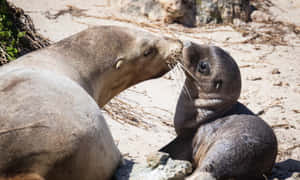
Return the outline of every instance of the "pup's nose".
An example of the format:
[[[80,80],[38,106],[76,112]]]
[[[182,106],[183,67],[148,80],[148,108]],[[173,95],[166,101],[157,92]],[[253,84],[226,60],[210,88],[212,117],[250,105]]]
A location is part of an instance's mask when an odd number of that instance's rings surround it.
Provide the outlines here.
[[[185,40],[184,39],[183,44],[184,48],[187,48],[191,46],[192,45],[191,41]]]

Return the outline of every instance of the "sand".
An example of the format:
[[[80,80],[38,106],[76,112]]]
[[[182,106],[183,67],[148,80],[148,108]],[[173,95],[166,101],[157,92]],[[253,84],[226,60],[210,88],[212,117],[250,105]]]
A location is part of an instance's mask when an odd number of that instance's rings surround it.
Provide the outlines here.
[[[143,25],[135,20],[126,21],[123,16],[113,13],[105,0],[87,0],[83,1],[77,0],[30,0],[10,0],[26,11],[32,18],[39,32],[54,42],[94,25],[105,25],[112,24],[124,26],[140,27],[183,39],[191,40],[203,44],[212,44],[222,47],[232,55],[240,67],[242,76],[242,93],[239,100],[265,120],[275,131],[279,144],[279,151],[274,173],[278,177],[299,179],[300,165],[300,32],[300,0],[279,0],[261,1],[268,5],[267,9],[259,12],[263,14],[263,22],[252,22],[247,24],[237,21],[234,26],[230,25],[200,27],[191,29],[185,28],[180,25],[166,25],[148,22]],[[184,78],[183,74],[178,71],[173,71],[161,78],[145,82],[131,88],[123,92],[104,108],[110,112],[103,111],[110,127],[114,138],[125,158],[132,159],[138,162],[144,161],[145,155],[157,150],[174,138],[175,134],[172,124],[176,103]]]

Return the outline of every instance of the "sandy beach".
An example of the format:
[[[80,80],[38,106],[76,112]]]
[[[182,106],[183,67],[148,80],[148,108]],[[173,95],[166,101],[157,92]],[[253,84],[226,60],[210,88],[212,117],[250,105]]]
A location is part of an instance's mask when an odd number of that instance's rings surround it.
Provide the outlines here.
[[[268,123],[275,131],[279,144],[276,170],[283,173],[282,177],[300,179],[300,72],[300,0],[270,0],[266,11],[258,9],[259,13],[263,13],[263,17],[267,17],[267,21],[260,19],[260,15],[252,22],[246,24],[242,22],[236,22],[232,25],[213,25],[194,28],[188,28],[178,24],[168,25],[156,22],[128,19],[112,11],[107,0],[87,0],[83,1],[77,0],[54,0],[50,1],[42,0],[16,0],[9,0],[16,5],[24,9],[26,13],[30,15],[39,33],[50,39],[53,43],[93,25],[116,25],[140,28],[185,40],[191,40],[201,44],[210,44],[219,46],[229,52],[239,65],[242,77],[242,92],[239,100]],[[131,159],[137,162],[144,161],[145,155],[157,150],[172,140],[175,136],[172,121],[178,96],[180,92],[185,77],[181,71],[176,68],[163,77],[139,84],[123,92],[106,105],[103,111],[112,132],[114,139],[125,158]]]

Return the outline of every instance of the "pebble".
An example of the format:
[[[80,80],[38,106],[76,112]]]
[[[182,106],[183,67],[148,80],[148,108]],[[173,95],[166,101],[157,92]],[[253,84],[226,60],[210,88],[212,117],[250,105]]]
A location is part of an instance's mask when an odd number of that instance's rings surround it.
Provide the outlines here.
[[[121,166],[117,171],[115,175],[115,180],[142,180],[140,179],[147,180],[184,180],[186,176],[190,175],[192,172],[192,164],[187,161],[178,160],[174,160],[166,153],[159,152],[155,152],[148,155],[146,164],[141,164],[128,161]]]
[[[281,73],[278,68],[276,68],[272,70],[272,74],[280,74]]]
[[[260,11],[254,11],[253,13],[252,11],[251,17],[252,21],[257,22],[267,22],[272,20],[272,17],[268,14],[264,12]]]
[[[283,82],[281,81],[277,81],[273,83],[273,86],[281,86],[279,87],[283,86]]]
[[[262,80],[262,77],[247,77],[247,80],[255,81]]]

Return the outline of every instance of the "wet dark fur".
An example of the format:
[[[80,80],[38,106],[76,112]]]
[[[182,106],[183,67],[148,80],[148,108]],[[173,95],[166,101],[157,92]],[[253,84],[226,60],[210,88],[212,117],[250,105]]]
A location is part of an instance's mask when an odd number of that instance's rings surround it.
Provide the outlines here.
[[[228,90],[228,87],[240,87],[240,77],[233,76],[241,76],[235,63],[228,66],[233,60],[228,53],[217,47],[201,46],[194,43],[183,50],[184,57],[183,64],[190,71],[187,75],[186,85],[191,94],[190,97],[183,91],[177,105],[177,109],[174,121],[178,137],[160,150],[170,154],[172,158],[192,161],[195,169],[194,173],[201,172],[209,172],[215,179],[222,180],[233,178],[239,180],[250,180],[262,179],[270,173],[275,161],[277,153],[277,141],[273,130],[260,118],[256,116],[245,106],[237,101],[241,90]],[[213,113],[207,116],[197,114],[197,108],[193,102],[200,97],[203,92],[209,95],[214,92],[214,96],[231,97],[232,101],[228,99],[221,104],[215,107],[209,107]],[[197,63],[208,58],[211,65],[211,71],[215,73],[210,76],[197,75],[194,70]],[[225,75],[222,80],[223,84],[220,90],[213,89],[210,85],[208,81],[213,81],[220,74]],[[184,128],[185,123],[194,122],[194,126]],[[236,71],[231,78],[227,73],[227,71]],[[202,176],[191,176],[191,179],[198,179]],[[226,86],[226,82],[231,82],[230,86]],[[220,68],[216,68],[215,64],[219,64]],[[185,113],[184,117],[177,113]],[[187,84],[188,81],[193,83],[193,85]],[[196,87],[201,86],[200,90]],[[236,80],[230,81],[234,78]]]

